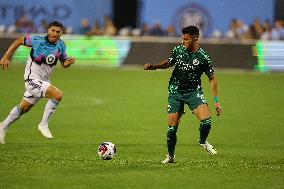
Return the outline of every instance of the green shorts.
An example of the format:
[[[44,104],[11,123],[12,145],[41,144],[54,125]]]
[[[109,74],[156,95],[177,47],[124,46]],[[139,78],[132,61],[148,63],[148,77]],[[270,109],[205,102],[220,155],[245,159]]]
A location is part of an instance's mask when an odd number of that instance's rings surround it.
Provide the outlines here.
[[[203,91],[201,90],[195,90],[195,91],[187,93],[169,93],[168,102],[168,113],[184,112],[184,106],[186,103],[191,111],[192,111],[202,104],[207,104],[207,103],[203,95]]]

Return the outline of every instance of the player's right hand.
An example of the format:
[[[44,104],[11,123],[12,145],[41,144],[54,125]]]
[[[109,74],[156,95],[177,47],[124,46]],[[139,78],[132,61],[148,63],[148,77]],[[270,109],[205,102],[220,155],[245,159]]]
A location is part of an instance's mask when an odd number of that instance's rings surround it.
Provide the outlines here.
[[[154,65],[149,63],[145,63],[147,64],[144,64],[144,70],[155,70],[156,69]]]
[[[222,111],[222,109],[219,103],[217,102],[213,104],[215,105],[214,106],[216,110],[217,116],[220,116]]]
[[[8,69],[10,61],[10,60],[4,57],[3,57],[0,62],[0,67],[1,65],[2,70]]]

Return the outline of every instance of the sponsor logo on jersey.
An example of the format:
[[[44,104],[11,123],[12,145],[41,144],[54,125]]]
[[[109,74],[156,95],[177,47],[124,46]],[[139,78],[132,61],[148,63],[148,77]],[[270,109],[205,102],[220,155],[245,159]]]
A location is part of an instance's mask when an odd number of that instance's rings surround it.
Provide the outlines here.
[[[55,56],[56,55],[51,54],[47,56],[46,59],[46,63],[50,65],[54,63],[56,59]]]
[[[199,60],[197,58],[193,60],[193,65],[195,65],[195,66],[199,64]]]

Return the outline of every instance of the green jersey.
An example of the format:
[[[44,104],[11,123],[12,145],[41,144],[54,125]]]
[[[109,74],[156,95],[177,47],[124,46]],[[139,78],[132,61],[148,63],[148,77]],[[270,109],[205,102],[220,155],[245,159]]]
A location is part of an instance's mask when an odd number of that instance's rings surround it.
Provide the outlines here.
[[[192,53],[188,52],[184,45],[179,45],[174,48],[171,56],[169,59],[169,67],[175,66],[170,79],[168,88],[170,93],[174,93],[183,92],[181,93],[191,92],[197,89],[201,89],[201,75],[204,73],[209,77],[214,74],[214,70],[212,67],[210,58],[203,49],[199,48],[196,52]]]

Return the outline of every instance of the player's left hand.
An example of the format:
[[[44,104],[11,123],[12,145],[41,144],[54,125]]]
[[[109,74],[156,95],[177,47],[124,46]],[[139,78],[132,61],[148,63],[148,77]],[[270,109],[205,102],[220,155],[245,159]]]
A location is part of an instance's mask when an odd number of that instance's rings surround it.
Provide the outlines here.
[[[69,67],[70,65],[75,63],[75,59],[72,57],[67,58],[64,62],[63,65],[64,69],[65,68]]]
[[[74,64],[75,62],[75,61],[74,57],[70,57],[66,60],[68,65]]]
[[[216,110],[217,116],[220,116],[222,111],[222,109],[219,103],[217,102],[218,103],[214,103],[214,106]]]

